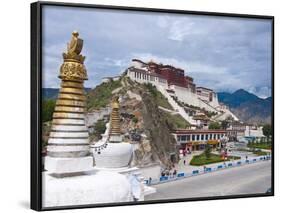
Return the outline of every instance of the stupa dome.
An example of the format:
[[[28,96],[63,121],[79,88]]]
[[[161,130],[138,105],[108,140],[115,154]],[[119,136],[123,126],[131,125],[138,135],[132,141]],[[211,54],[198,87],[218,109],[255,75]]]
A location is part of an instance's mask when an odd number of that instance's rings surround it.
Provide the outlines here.
[[[99,151],[98,150],[101,144],[97,143],[91,147],[94,156],[95,162],[95,166],[98,168],[117,168],[128,167],[129,164],[132,157],[133,151],[132,145],[130,143],[126,143],[122,142],[123,143],[107,143],[107,147]]]

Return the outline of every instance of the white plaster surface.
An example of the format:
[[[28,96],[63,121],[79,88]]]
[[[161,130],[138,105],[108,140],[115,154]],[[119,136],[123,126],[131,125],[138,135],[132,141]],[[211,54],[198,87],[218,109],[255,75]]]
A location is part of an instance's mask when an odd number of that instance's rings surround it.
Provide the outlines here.
[[[70,119],[64,119],[62,118],[58,119],[54,118],[53,121],[54,123],[65,124],[85,124],[85,121],[84,120]]]
[[[90,174],[82,175],[78,176],[61,178],[57,178],[53,177],[46,173],[43,173],[43,207],[65,206],[78,205],[93,204],[106,203],[121,202],[125,202],[132,201],[131,187],[129,182],[125,176],[117,173],[104,171],[94,171]]]
[[[164,87],[158,85],[157,88],[167,99],[168,101],[177,112],[188,122],[194,125],[196,125],[196,121],[192,119],[192,117],[187,114],[183,108],[183,107],[180,106],[169,94]]]
[[[52,125],[52,129],[55,130],[62,130],[77,131],[88,131],[88,128],[85,126],[75,126],[59,125]]]
[[[236,121],[240,120],[228,109],[223,109],[224,112],[220,114],[214,118],[215,120],[222,121],[226,119],[230,116],[233,117],[235,121]]]
[[[80,138],[78,137],[89,137],[89,136],[88,132],[51,132],[50,135],[50,137],[69,137],[71,138],[76,137]]]
[[[103,168],[105,167],[101,168],[96,166],[93,168],[100,171],[103,171],[115,172],[125,175],[127,175],[138,172],[139,170],[139,168],[137,167],[131,167],[125,166],[127,167],[113,168]]]
[[[95,153],[95,148],[100,144],[98,143],[97,143],[93,146],[91,146],[91,150],[93,154],[95,161],[96,166],[100,168],[114,168],[127,167],[129,163],[132,156],[133,150],[132,145],[128,143],[108,143],[106,148],[102,150],[100,154],[99,155],[96,151]]]
[[[250,126],[246,126],[245,133],[245,137],[265,137],[263,134],[263,132],[262,127],[258,127],[257,129],[251,129]]]
[[[116,142],[122,142],[122,136],[120,135],[110,135],[109,140],[109,141]]]
[[[47,146],[47,151],[54,152],[68,152],[81,151],[85,151],[89,150],[89,145],[84,145],[80,146],[80,145],[73,146],[69,146],[61,145],[63,146],[57,145],[55,146]]]
[[[58,143],[65,144],[89,144],[89,140],[87,139],[70,139],[54,138],[49,138],[48,143],[48,144],[55,143],[60,144]]]
[[[50,173],[67,173],[80,172],[89,171],[93,169],[93,160],[92,156],[81,157],[69,158],[61,158],[46,156],[45,159],[45,169]]]

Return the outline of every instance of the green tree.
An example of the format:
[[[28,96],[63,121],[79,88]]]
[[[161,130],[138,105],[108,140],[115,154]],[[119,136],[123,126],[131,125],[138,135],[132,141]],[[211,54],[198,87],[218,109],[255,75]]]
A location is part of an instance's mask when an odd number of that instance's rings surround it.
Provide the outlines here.
[[[223,129],[227,129],[227,128],[229,124],[230,123],[226,120],[223,120],[221,123],[222,130]]]
[[[133,117],[132,120],[135,124],[136,123],[138,122],[138,118],[137,117]]]
[[[52,116],[55,108],[56,102],[55,100],[51,99],[47,99],[42,101],[42,122],[52,121],[50,120],[52,120]]]
[[[272,134],[272,129],[270,124],[265,124],[262,129],[263,133],[263,136],[264,134],[267,138],[267,141],[269,141],[269,138]]]
[[[209,125],[209,129],[221,129],[221,125],[217,122],[211,122]]]
[[[230,115],[225,119],[229,122],[233,122],[234,120],[234,118]]]
[[[101,138],[101,134],[102,134],[104,133],[106,129],[106,125],[105,121],[101,119],[102,120],[98,120],[95,124],[94,127],[95,133],[94,133],[99,139]]]
[[[211,148],[209,144],[207,144],[205,149],[204,153],[207,159],[210,159],[211,155]]]

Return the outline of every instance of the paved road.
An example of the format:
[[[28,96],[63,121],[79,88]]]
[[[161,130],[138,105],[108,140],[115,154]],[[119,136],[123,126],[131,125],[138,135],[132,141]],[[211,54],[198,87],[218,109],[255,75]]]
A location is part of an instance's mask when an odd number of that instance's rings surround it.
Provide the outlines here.
[[[157,192],[153,194],[146,196],[145,200],[173,199],[180,198],[203,197],[213,196],[236,195],[256,193],[265,193],[267,189],[271,187],[271,161],[264,161],[266,162],[261,162],[234,168],[228,169],[223,170],[215,172],[192,177],[172,182],[165,183],[153,186],[156,188]]]

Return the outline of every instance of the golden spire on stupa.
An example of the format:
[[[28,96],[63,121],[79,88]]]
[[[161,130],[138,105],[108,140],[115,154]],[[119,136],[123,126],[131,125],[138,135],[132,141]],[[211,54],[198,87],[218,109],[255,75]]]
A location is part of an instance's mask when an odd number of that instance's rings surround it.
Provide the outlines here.
[[[85,171],[89,171],[92,167],[92,157],[90,156],[89,137],[88,129],[85,122],[86,98],[84,88],[84,81],[87,80],[87,72],[84,63],[85,57],[81,53],[83,46],[83,40],[79,36],[78,32],[74,31],[67,47],[67,51],[63,54],[63,62],[60,68],[59,77],[61,80],[61,84],[53,115],[52,124],[50,135],[48,140],[47,153],[45,164],[45,168],[48,172],[60,174],[61,173],[75,173]]]
[[[110,118],[110,136],[115,135],[120,135],[121,133],[120,122],[119,107],[119,100],[118,102],[119,97],[117,96],[113,98],[111,105],[112,110]]]

